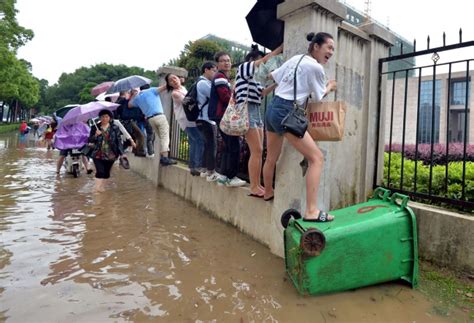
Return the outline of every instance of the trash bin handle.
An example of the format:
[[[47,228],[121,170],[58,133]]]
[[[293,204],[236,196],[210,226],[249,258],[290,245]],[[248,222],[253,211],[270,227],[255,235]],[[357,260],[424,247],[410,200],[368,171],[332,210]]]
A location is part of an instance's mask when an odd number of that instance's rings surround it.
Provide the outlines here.
[[[402,208],[406,208],[408,203],[409,197],[406,195],[401,194],[397,193],[394,193],[390,198],[392,203],[402,207]],[[401,202],[400,203],[397,201],[401,200]]]
[[[386,201],[390,199],[389,197],[391,192],[390,191],[390,190],[380,187],[377,187],[374,192],[373,195],[375,197],[384,201]]]

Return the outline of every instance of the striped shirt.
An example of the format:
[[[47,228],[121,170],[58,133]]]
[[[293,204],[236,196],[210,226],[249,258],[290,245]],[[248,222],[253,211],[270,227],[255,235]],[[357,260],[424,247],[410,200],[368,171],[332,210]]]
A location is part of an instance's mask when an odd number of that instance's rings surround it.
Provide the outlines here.
[[[261,95],[263,88],[263,86],[253,78],[255,71],[255,66],[254,62],[244,62],[239,66],[236,78],[235,91],[236,102],[241,103],[245,101],[248,94],[248,102],[259,104],[261,103]]]

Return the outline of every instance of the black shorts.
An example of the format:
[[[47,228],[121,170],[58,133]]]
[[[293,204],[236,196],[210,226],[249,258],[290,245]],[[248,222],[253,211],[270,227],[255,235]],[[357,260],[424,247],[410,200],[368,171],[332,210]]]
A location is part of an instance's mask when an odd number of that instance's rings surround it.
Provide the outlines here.
[[[104,179],[108,179],[110,176],[110,172],[115,160],[111,160],[93,159],[96,170],[96,174],[95,177],[97,178]]]

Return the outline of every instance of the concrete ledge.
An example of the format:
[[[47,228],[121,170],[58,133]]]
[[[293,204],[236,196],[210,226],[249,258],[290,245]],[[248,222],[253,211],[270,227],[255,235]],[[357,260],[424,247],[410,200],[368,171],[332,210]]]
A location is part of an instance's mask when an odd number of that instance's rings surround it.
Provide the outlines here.
[[[420,258],[430,261],[440,266],[447,267],[470,274],[474,274],[474,217],[463,215],[445,210],[432,207],[423,204],[411,202],[409,205],[415,213],[417,220],[418,231],[419,251]]]
[[[380,40],[388,46],[393,46],[395,43],[395,36],[393,33],[377,24],[373,22],[370,22],[359,26],[359,30],[360,29],[365,32],[372,37],[376,38]]]
[[[293,0],[291,1],[285,1],[277,6],[277,18],[284,20],[285,17],[298,11],[306,7],[311,6],[318,8],[327,12],[334,16],[336,20],[343,20],[346,18],[347,10],[345,6],[338,2],[333,0]]]
[[[273,218],[272,213],[275,202],[266,202],[262,199],[247,196],[249,189],[245,187],[241,188],[230,188],[219,186],[215,183],[210,183],[201,177],[191,176],[186,166],[182,165],[159,167],[159,157],[149,158],[140,158],[129,155],[131,169],[153,182],[191,202],[198,208],[236,227],[256,240],[269,247],[272,252],[283,258],[283,242],[282,235],[283,229],[280,224],[279,211]],[[438,265],[474,275],[474,217],[466,216],[422,204],[411,202],[410,206],[416,215],[417,221],[419,252],[420,258],[430,261]]]
[[[152,180],[155,185],[160,186],[180,196],[194,204],[198,208],[205,211],[218,218],[233,225],[256,240],[267,246],[274,244],[283,244],[282,235],[278,234],[274,234],[271,228],[272,221],[271,217],[273,202],[267,202],[262,199],[247,196],[250,190],[246,187],[236,188],[230,188],[219,186],[215,183],[208,183],[205,178],[196,176],[191,176],[186,166],[180,165],[161,167],[159,165],[159,157],[149,158],[136,157],[128,153],[131,170],[136,172],[148,179]]]

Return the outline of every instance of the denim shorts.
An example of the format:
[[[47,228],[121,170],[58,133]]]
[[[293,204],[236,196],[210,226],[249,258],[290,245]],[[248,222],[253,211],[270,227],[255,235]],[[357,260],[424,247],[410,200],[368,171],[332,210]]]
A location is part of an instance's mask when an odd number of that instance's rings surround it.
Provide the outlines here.
[[[284,99],[277,96],[274,96],[266,112],[265,119],[266,127],[267,131],[273,132],[279,135],[283,135],[285,133],[285,129],[281,126],[281,122],[286,116],[293,108],[293,101]]]
[[[249,120],[250,128],[263,128],[263,122],[261,117],[260,108],[260,104],[255,103],[251,102],[248,102],[248,106]]]

